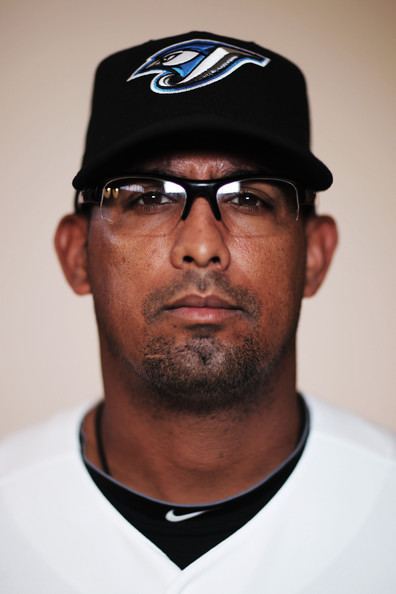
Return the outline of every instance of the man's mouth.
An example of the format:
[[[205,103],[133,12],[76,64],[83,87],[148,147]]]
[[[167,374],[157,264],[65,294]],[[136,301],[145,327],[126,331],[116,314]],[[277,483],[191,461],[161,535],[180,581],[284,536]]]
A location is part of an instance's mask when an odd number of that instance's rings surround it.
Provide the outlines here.
[[[220,296],[213,294],[208,295],[188,294],[178,298],[165,305],[163,311],[171,315],[186,321],[201,324],[219,324],[227,319],[243,313],[242,307]]]
[[[260,305],[254,294],[244,287],[233,285],[223,274],[214,271],[208,272],[203,275],[192,269],[184,273],[180,280],[159,288],[147,294],[143,307],[144,316],[149,324],[165,318],[176,323],[205,325],[212,326],[225,320],[232,321],[241,318],[250,323],[257,322],[260,312]]]

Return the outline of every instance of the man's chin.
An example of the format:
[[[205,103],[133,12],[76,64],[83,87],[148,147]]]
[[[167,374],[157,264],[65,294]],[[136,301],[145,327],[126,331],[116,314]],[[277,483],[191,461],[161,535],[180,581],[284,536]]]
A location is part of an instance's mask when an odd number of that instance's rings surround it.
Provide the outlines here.
[[[143,363],[144,375],[156,409],[160,408],[177,413],[193,414],[203,416],[227,410],[247,410],[256,404],[267,393],[273,369],[273,359],[253,337],[246,337],[240,345],[227,346],[220,342],[217,338],[203,335],[188,339],[185,343],[177,345],[172,339],[152,338],[146,345]]]

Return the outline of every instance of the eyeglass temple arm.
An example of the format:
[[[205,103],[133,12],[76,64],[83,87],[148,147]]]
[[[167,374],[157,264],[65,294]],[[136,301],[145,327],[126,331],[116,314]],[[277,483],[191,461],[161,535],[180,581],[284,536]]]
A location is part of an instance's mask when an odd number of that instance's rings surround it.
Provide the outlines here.
[[[100,202],[100,198],[98,196],[98,188],[94,188],[96,189],[92,189],[92,199],[87,198],[83,195],[81,190],[76,190],[74,198],[74,210],[76,213],[81,212],[84,206],[88,206],[93,205],[99,206]]]

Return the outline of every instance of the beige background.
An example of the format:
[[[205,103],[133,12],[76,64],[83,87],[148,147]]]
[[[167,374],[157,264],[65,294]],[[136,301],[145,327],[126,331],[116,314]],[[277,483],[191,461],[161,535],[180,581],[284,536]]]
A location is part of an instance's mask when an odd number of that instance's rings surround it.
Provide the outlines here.
[[[302,66],[308,79],[313,117],[313,148],[335,173],[334,187],[321,196],[321,210],[334,214],[340,223],[341,246],[327,283],[318,296],[304,304],[299,344],[299,385],[303,389],[385,425],[396,428],[395,383],[395,302],[396,293],[394,253],[395,215],[395,56],[394,25],[396,16],[393,1],[283,0],[191,0],[158,2],[134,1],[0,0],[1,38],[1,199],[1,380],[2,406],[0,430],[3,434],[38,420],[59,409],[100,395],[101,387],[95,327],[90,298],[76,298],[65,285],[52,250],[52,236],[57,219],[70,208],[72,199],[71,180],[79,165],[88,111],[93,72],[98,61],[109,53],[154,37],[197,28],[254,40],[291,58]]]

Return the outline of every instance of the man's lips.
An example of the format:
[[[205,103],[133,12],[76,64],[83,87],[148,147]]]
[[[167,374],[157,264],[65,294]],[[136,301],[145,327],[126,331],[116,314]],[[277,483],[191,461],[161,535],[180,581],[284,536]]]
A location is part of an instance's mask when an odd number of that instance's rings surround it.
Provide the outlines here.
[[[165,306],[165,309],[174,309],[186,307],[197,308],[229,309],[241,309],[241,308],[219,296],[213,294],[205,296],[194,294],[190,294],[181,297],[173,301]]]
[[[165,305],[164,311],[184,320],[201,323],[219,323],[230,317],[242,313],[242,308],[235,304],[217,295],[213,294],[204,296],[196,294],[190,294],[181,297]]]

